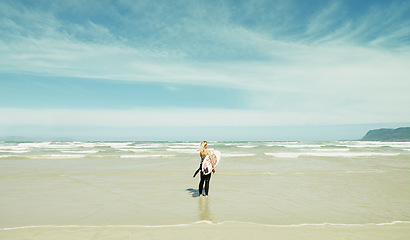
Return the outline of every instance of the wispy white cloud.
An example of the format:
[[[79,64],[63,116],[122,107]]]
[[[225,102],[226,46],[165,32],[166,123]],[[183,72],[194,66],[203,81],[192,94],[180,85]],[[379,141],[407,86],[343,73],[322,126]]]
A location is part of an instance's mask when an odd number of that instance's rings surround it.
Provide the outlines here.
[[[306,34],[310,36],[310,38],[316,39],[319,37],[329,33],[329,30],[332,31],[335,29],[333,25],[337,22],[339,22],[343,15],[340,2],[337,1],[329,2],[329,5],[322,9],[319,9],[317,13],[316,13],[309,19],[306,30]]]
[[[311,39],[310,33],[314,33],[312,43],[325,44],[330,42],[342,44],[356,45],[368,48],[389,50],[400,49],[404,47],[408,50],[409,42],[408,37],[410,33],[410,20],[408,17],[410,10],[410,6],[409,2],[392,1],[387,5],[370,4],[366,9],[362,11],[356,16],[350,15],[346,5],[345,6],[341,0],[330,3],[329,7],[321,10],[312,17],[305,34],[309,35],[308,39]]]

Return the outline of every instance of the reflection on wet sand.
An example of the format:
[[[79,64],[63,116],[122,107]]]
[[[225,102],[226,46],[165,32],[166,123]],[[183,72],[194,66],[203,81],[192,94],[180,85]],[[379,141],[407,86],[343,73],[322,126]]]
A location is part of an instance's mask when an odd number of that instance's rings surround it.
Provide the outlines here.
[[[210,207],[209,207],[211,199],[204,197],[199,197],[198,202],[199,200],[198,206],[199,220],[202,221],[213,221],[212,216],[212,212],[210,211]]]

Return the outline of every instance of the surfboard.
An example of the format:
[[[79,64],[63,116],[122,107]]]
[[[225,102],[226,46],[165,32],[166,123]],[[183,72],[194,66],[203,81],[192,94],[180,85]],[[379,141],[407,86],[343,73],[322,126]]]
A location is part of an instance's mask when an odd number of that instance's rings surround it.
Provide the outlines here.
[[[212,171],[212,167],[211,160],[209,156],[209,155],[207,156],[206,156],[202,163],[202,172],[206,175],[210,174]],[[215,165],[215,169],[216,167],[220,161],[221,159],[221,153],[217,150],[212,150],[210,155],[213,160],[214,160]]]

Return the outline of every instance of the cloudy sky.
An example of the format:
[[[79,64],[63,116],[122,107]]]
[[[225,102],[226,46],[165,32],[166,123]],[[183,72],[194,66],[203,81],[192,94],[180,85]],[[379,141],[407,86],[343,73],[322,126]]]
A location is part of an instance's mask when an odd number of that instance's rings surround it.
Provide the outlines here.
[[[354,0],[329,1],[313,0],[276,1],[201,1],[197,0],[173,1],[134,1],[130,0],[108,1],[46,1],[0,0],[0,136],[57,137],[110,140],[199,140],[205,137],[209,140],[288,140],[309,139],[308,135],[317,134],[324,138],[357,137],[357,127],[361,126],[361,132],[370,127],[396,127],[410,124],[410,1]],[[306,135],[290,134],[289,129],[297,129]]]

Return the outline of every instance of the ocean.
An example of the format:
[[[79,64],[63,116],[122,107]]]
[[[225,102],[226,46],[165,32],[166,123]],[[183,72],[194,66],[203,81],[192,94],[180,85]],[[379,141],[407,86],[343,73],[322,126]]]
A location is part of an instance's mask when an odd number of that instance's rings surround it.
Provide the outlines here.
[[[242,239],[253,237],[260,239],[410,239],[410,142],[382,142],[336,141],[332,142],[208,142],[208,148],[219,150],[222,154],[222,159],[211,178],[209,198],[199,197],[198,190],[199,176],[192,177],[200,162],[198,148],[200,142],[0,142],[0,239],[209,239]]]

